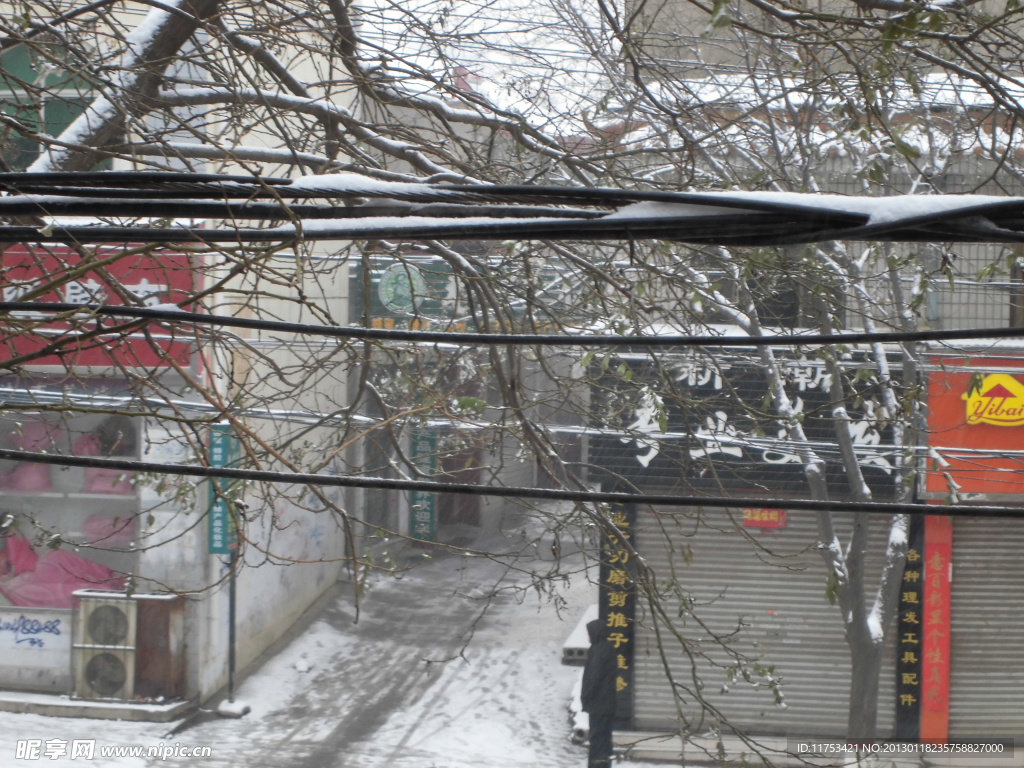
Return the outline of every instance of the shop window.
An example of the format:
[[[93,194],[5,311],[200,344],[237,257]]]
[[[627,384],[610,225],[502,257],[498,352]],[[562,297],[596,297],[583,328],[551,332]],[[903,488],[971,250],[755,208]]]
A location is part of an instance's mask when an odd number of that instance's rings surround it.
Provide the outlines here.
[[[125,588],[125,576],[134,570],[138,501],[131,474],[104,468],[72,468],[29,462],[1,461],[0,466],[0,516],[9,521],[0,540],[0,606],[71,608],[73,591],[84,588],[118,590]],[[68,453],[80,456],[138,458],[139,439],[137,420],[121,415],[90,415],[62,419],[39,414],[0,418],[0,446],[36,453]]]

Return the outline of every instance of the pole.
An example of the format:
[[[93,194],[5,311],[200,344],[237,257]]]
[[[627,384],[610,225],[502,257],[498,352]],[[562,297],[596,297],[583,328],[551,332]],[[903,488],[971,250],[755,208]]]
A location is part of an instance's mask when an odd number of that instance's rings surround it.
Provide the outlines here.
[[[234,683],[236,660],[235,648],[236,644],[236,579],[237,551],[237,546],[231,549],[229,557],[229,630],[228,640],[229,644],[228,653],[228,702],[234,704]]]

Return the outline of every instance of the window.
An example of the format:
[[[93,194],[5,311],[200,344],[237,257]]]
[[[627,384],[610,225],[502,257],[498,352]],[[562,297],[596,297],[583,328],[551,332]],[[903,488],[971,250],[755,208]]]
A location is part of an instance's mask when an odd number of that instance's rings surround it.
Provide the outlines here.
[[[0,110],[30,130],[56,137],[77,117],[85,110],[91,99],[86,81],[63,69],[59,64],[64,52],[57,46],[40,43],[31,48],[23,43],[0,54]],[[0,168],[5,171],[23,171],[39,156],[42,146],[11,125],[5,124],[0,127]],[[105,170],[111,168],[111,159],[104,159],[94,170]]]

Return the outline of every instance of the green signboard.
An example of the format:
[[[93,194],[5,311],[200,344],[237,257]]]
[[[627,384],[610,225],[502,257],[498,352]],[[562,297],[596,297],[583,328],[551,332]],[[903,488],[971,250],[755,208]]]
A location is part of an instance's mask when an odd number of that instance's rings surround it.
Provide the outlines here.
[[[364,282],[364,276],[358,265],[350,272],[352,302],[350,308],[352,320],[362,320],[364,305],[368,305],[373,327],[390,328],[406,328],[437,323],[443,328],[457,310],[453,295],[455,290],[450,266],[438,259],[416,258],[396,261],[392,258],[375,257],[370,260],[369,279]]]
[[[419,268],[414,265],[397,263],[389,266],[380,275],[378,285],[378,297],[385,307],[395,313],[411,314],[416,312],[425,301],[430,298],[430,291],[427,282]]]
[[[368,276],[363,273],[362,264],[355,264],[350,272],[350,317],[353,322],[362,324],[367,309],[370,327],[389,329],[414,329],[423,328],[461,332],[473,330],[472,311],[465,284],[460,284],[447,263],[439,258],[408,254],[397,260],[390,255],[374,254],[368,258]],[[579,310],[580,287],[574,280],[572,270],[566,269],[559,259],[551,257],[540,261],[533,266],[532,285],[527,289],[524,278],[508,277],[519,286],[522,295],[511,300],[508,307],[512,314],[522,316],[527,308],[527,295],[532,294],[534,301],[565,314]],[[484,247],[478,257],[487,253]]]
[[[210,554],[230,554],[238,548],[238,540],[236,522],[229,499],[232,499],[239,481],[231,481],[223,479],[211,479],[209,492],[210,502],[210,509],[208,517],[208,550]],[[209,457],[211,467],[238,467],[241,459],[241,446],[229,422],[210,425]]]
[[[436,493],[421,491],[412,491],[410,495],[410,537],[422,541],[434,542],[435,530],[435,513]],[[410,435],[410,454],[417,468],[426,475],[434,476],[436,468],[436,434],[434,428],[412,428]]]

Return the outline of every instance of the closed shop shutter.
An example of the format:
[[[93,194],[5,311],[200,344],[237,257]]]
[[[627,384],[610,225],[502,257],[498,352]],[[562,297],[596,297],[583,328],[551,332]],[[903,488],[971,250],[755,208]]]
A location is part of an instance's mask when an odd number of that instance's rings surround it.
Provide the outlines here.
[[[850,672],[850,657],[839,609],[826,600],[826,574],[822,559],[814,548],[818,534],[813,513],[790,512],[786,529],[766,531],[744,528],[765,549],[757,550],[722,510],[705,512],[698,526],[693,511],[666,510],[658,517],[642,509],[637,517],[637,550],[657,572],[659,584],[674,582],[694,601],[693,615],[673,620],[701,657],[694,655],[697,676],[703,683],[703,694],[733,725],[751,734],[846,735]],[[679,728],[677,709],[659,651],[649,611],[642,601],[638,601],[634,668],[635,727],[640,730],[666,730]],[[721,691],[731,659],[712,639],[712,633],[728,638],[732,647],[765,665],[774,665],[774,676],[781,680],[786,708],[777,707],[771,690],[737,680],[726,694]],[[895,621],[889,630],[880,684],[878,730],[880,737],[893,733],[895,702]],[[871,519],[868,602],[873,600],[888,534],[888,517]],[[675,679],[692,686],[693,666],[677,641],[669,640],[664,649]],[[684,696],[683,711],[693,724],[700,716],[700,706]],[[850,526],[848,516],[835,516],[840,541],[848,541]],[[674,596],[667,601],[667,615],[679,616],[680,600]],[[705,715],[704,727],[712,725]]]
[[[950,738],[1024,737],[1024,520],[954,519],[951,612]]]

